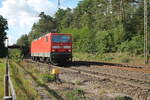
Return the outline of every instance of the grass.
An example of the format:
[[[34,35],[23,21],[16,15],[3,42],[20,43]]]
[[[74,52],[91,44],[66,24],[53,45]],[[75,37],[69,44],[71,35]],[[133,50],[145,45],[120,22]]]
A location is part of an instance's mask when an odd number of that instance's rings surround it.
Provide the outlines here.
[[[37,92],[35,90],[32,86],[31,80],[28,78],[27,80],[26,75],[26,73],[22,70],[21,70],[17,64],[14,62],[12,60],[10,64],[11,68],[11,75],[14,87],[16,92],[17,98],[19,100],[40,100],[40,98],[41,97],[37,96]]]
[[[42,80],[47,83],[48,82],[55,81],[56,80],[54,75],[50,74],[45,74],[43,75],[42,76]]]
[[[5,69],[5,65],[3,61],[5,60],[0,59],[0,99],[2,100],[4,95],[4,77]]]
[[[128,58],[122,58],[121,61],[123,63],[129,63],[131,60]]]
[[[80,60],[85,61],[83,60],[88,61],[95,61],[106,62],[119,63],[123,63],[136,64],[134,65],[140,64],[144,64],[144,59],[143,55],[131,55],[128,53],[111,53],[99,54],[95,54],[81,53],[77,52],[79,53],[74,52],[76,53],[73,53],[73,57],[74,57],[73,59],[77,61]]]
[[[124,97],[116,97],[115,100],[125,100]]]
[[[49,88],[47,84],[48,83],[43,80],[43,76],[45,76],[47,81],[47,78],[49,80],[50,78],[50,80],[54,78],[48,74],[41,72],[38,70],[36,69],[38,68],[36,64],[32,64],[28,65],[27,63],[23,62],[21,62],[20,65],[24,71],[25,71],[31,76],[33,81],[39,86],[43,88],[44,88],[45,92],[49,94],[48,95],[53,99],[51,100],[65,100],[54,90]],[[35,100],[37,100],[36,98]],[[24,66],[21,66],[22,65]]]
[[[49,95],[52,99],[53,100],[87,100],[85,96],[84,95],[84,91],[82,89],[78,89],[77,87],[77,89],[62,91],[50,89],[47,84],[50,84],[48,83],[47,82],[51,82],[52,79],[53,81],[53,78],[50,74],[40,71],[40,68],[39,70],[35,70],[39,68],[37,66],[36,64],[32,64],[28,65],[27,63],[23,62],[21,62],[21,65],[24,65],[22,66],[27,72],[28,70],[28,74],[29,74],[33,77],[34,81],[38,84],[38,86],[42,87],[47,91]],[[47,80],[46,81],[45,83],[45,79]],[[43,78],[46,78],[44,79],[43,81]],[[76,82],[79,83],[81,82]],[[49,79],[50,81],[48,81]]]
[[[84,95],[84,91],[82,89],[78,88],[75,89],[71,91],[68,91],[65,95],[65,100],[87,100],[87,99]]]

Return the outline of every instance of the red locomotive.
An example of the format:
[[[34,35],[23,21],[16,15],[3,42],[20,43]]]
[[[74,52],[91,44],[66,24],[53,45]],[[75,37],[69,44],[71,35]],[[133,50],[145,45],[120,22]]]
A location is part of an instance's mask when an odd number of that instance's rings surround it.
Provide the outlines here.
[[[53,64],[58,64],[62,63],[60,64],[70,61],[72,61],[72,38],[71,34],[55,33],[49,33],[39,38],[34,40],[33,42],[32,40],[31,47],[31,56],[33,60],[37,60],[42,61],[51,62]]]

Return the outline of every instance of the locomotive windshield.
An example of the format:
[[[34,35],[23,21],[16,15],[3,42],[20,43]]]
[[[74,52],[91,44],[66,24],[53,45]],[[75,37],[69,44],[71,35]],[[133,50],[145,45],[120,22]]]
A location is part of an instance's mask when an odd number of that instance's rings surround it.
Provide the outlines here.
[[[70,36],[62,35],[53,35],[52,37],[52,41],[54,42],[61,43],[59,42],[66,43],[71,41]]]

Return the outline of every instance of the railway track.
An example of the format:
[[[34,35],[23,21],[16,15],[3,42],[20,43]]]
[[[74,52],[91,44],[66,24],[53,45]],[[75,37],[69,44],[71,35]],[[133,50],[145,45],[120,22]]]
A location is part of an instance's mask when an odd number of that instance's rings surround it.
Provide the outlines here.
[[[42,63],[29,60],[28,59],[28,64],[35,64],[35,66],[41,66],[42,70],[41,68],[41,73],[42,73],[49,70],[49,69],[54,68],[58,68],[62,70],[61,72],[64,72],[72,75],[73,74],[77,74],[82,77],[86,77],[86,76],[90,78],[98,81],[103,83],[103,80],[110,80],[107,82],[111,82],[112,84],[116,84],[116,83],[120,86],[124,86],[130,88],[136,89],[140,89],[141,91],[148,91],[145,93],[149,93],[150,91],[150,81],[148,78],[146,81],[146,79],[130,77],[125,76],[121,75],[117,75],[117,73],[112,74],[112,73],[101,72],[97,70],[96,70],[95,71],[96,67],[95,68],[94,70],[90,70],[90,68],[93,69],[93,66],[90,66],[89,68],[88,64],[84,65],[82,64],[78,64],[74,66],[74,64],[69,67],[65,66],[67,67],[54,66],[54,65]],[[42,97],[44,97],[45,100],[47,97],[46,95]],[[41,96],[43,95],[43,92],[40,92]],[[101,69],[103,68],[99,67],[97,69]],[[141,69],[142,71],[142,68],[138,68],[136,69]],[[67,81],[63,80],[65,81],[63,82],[69,82]],[[111,67],[109,68],[113,68],[115,67]],[[123,68],[125,67],[121,67],[119,68]],[[107,67],[106,64],[105,67]],[[108,67],[107,69],[109,69]],[[133,69],[135,69],[134,67]],[[135,71],[134,73],[136,73]],[[142,73],[144,73],[143,71]],[[150,75],[149,73],[148,75]],[[144,92],[140,92],[142,93]],[[128,92],[128,89],[127,90]]]
[[[104,72],[101,72],[89,70],[85,68],[79,67],[75,67],[79,65],[82,66],[97,65],[105,66],[104,65],[107,67],[108,65],[110,69],[111,67],[109,66],[112,66],[112,68],[115,66],[123,68],[127,67],[128,68],[139,69],[143,70],[143,67],[135,66],[128,66],[127,64],[127,66],[120,64],[108,63],[90,62],[78,61],[80,62],[75,62],[70,66],[72,67],[67,67],[67,68],[56,66],[49,64],[47,64],[48,66],[61,69],[64,70],[75,72],[81,74],[82,74],[93,77],[100,79],[108,79],[112,81],[116,81],[116,82],[125,84],[141,88],[142,89],[146,89],[150,90],[150,81],[149,79],[145,80],[146,79],[142,79],[138,78],[140,79],[128,77],[116,74],[112,74]],[[42,62],[41,64],[43,64]]]
[[[125,84],[141,88],[142,89],[146,89],[150,90],[150,81],[147,80],[137,79],[126,77],[113,74],[99,72],[95,71],[91,71],[84,69],[82,69],[78,67],[74,68],[76,67],[65,68],[57,66],[49,65],[54,68],[58,68],[64,70],[75,72],[81,74],[82,74],[93,77],[100,79],[108,79],[112,81],[114,81]]]

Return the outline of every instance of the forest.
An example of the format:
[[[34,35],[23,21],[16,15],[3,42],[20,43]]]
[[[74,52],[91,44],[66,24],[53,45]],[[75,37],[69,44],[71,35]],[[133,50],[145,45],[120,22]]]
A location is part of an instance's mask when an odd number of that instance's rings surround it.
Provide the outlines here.
[[[83,0],[78,3],[77,7],[73,9],[67,8],[68,9],[63,9],[59,8],[57,12],[56,12],[54,16],[47,15],[43,12],[42,11],[39,15],[39,21],[32,26],[32,30],[27,34],[23,35],[17,40],[17,44],[26,47],[23,51],[23,55],[27,55],[30,47],[31,41],[43,35],[51,32],[62,33],[72,33],[73,37],[73,44],[74,52],[78,52],[94,54],[110,53],[123,52],[127,52],[133,54],[143,54],[144,48],[144,4],[143,0]],[[148,33],[150,30],[150,1],[147,2],[148,6]],[[150,45],[150,40],[149,43]]]

